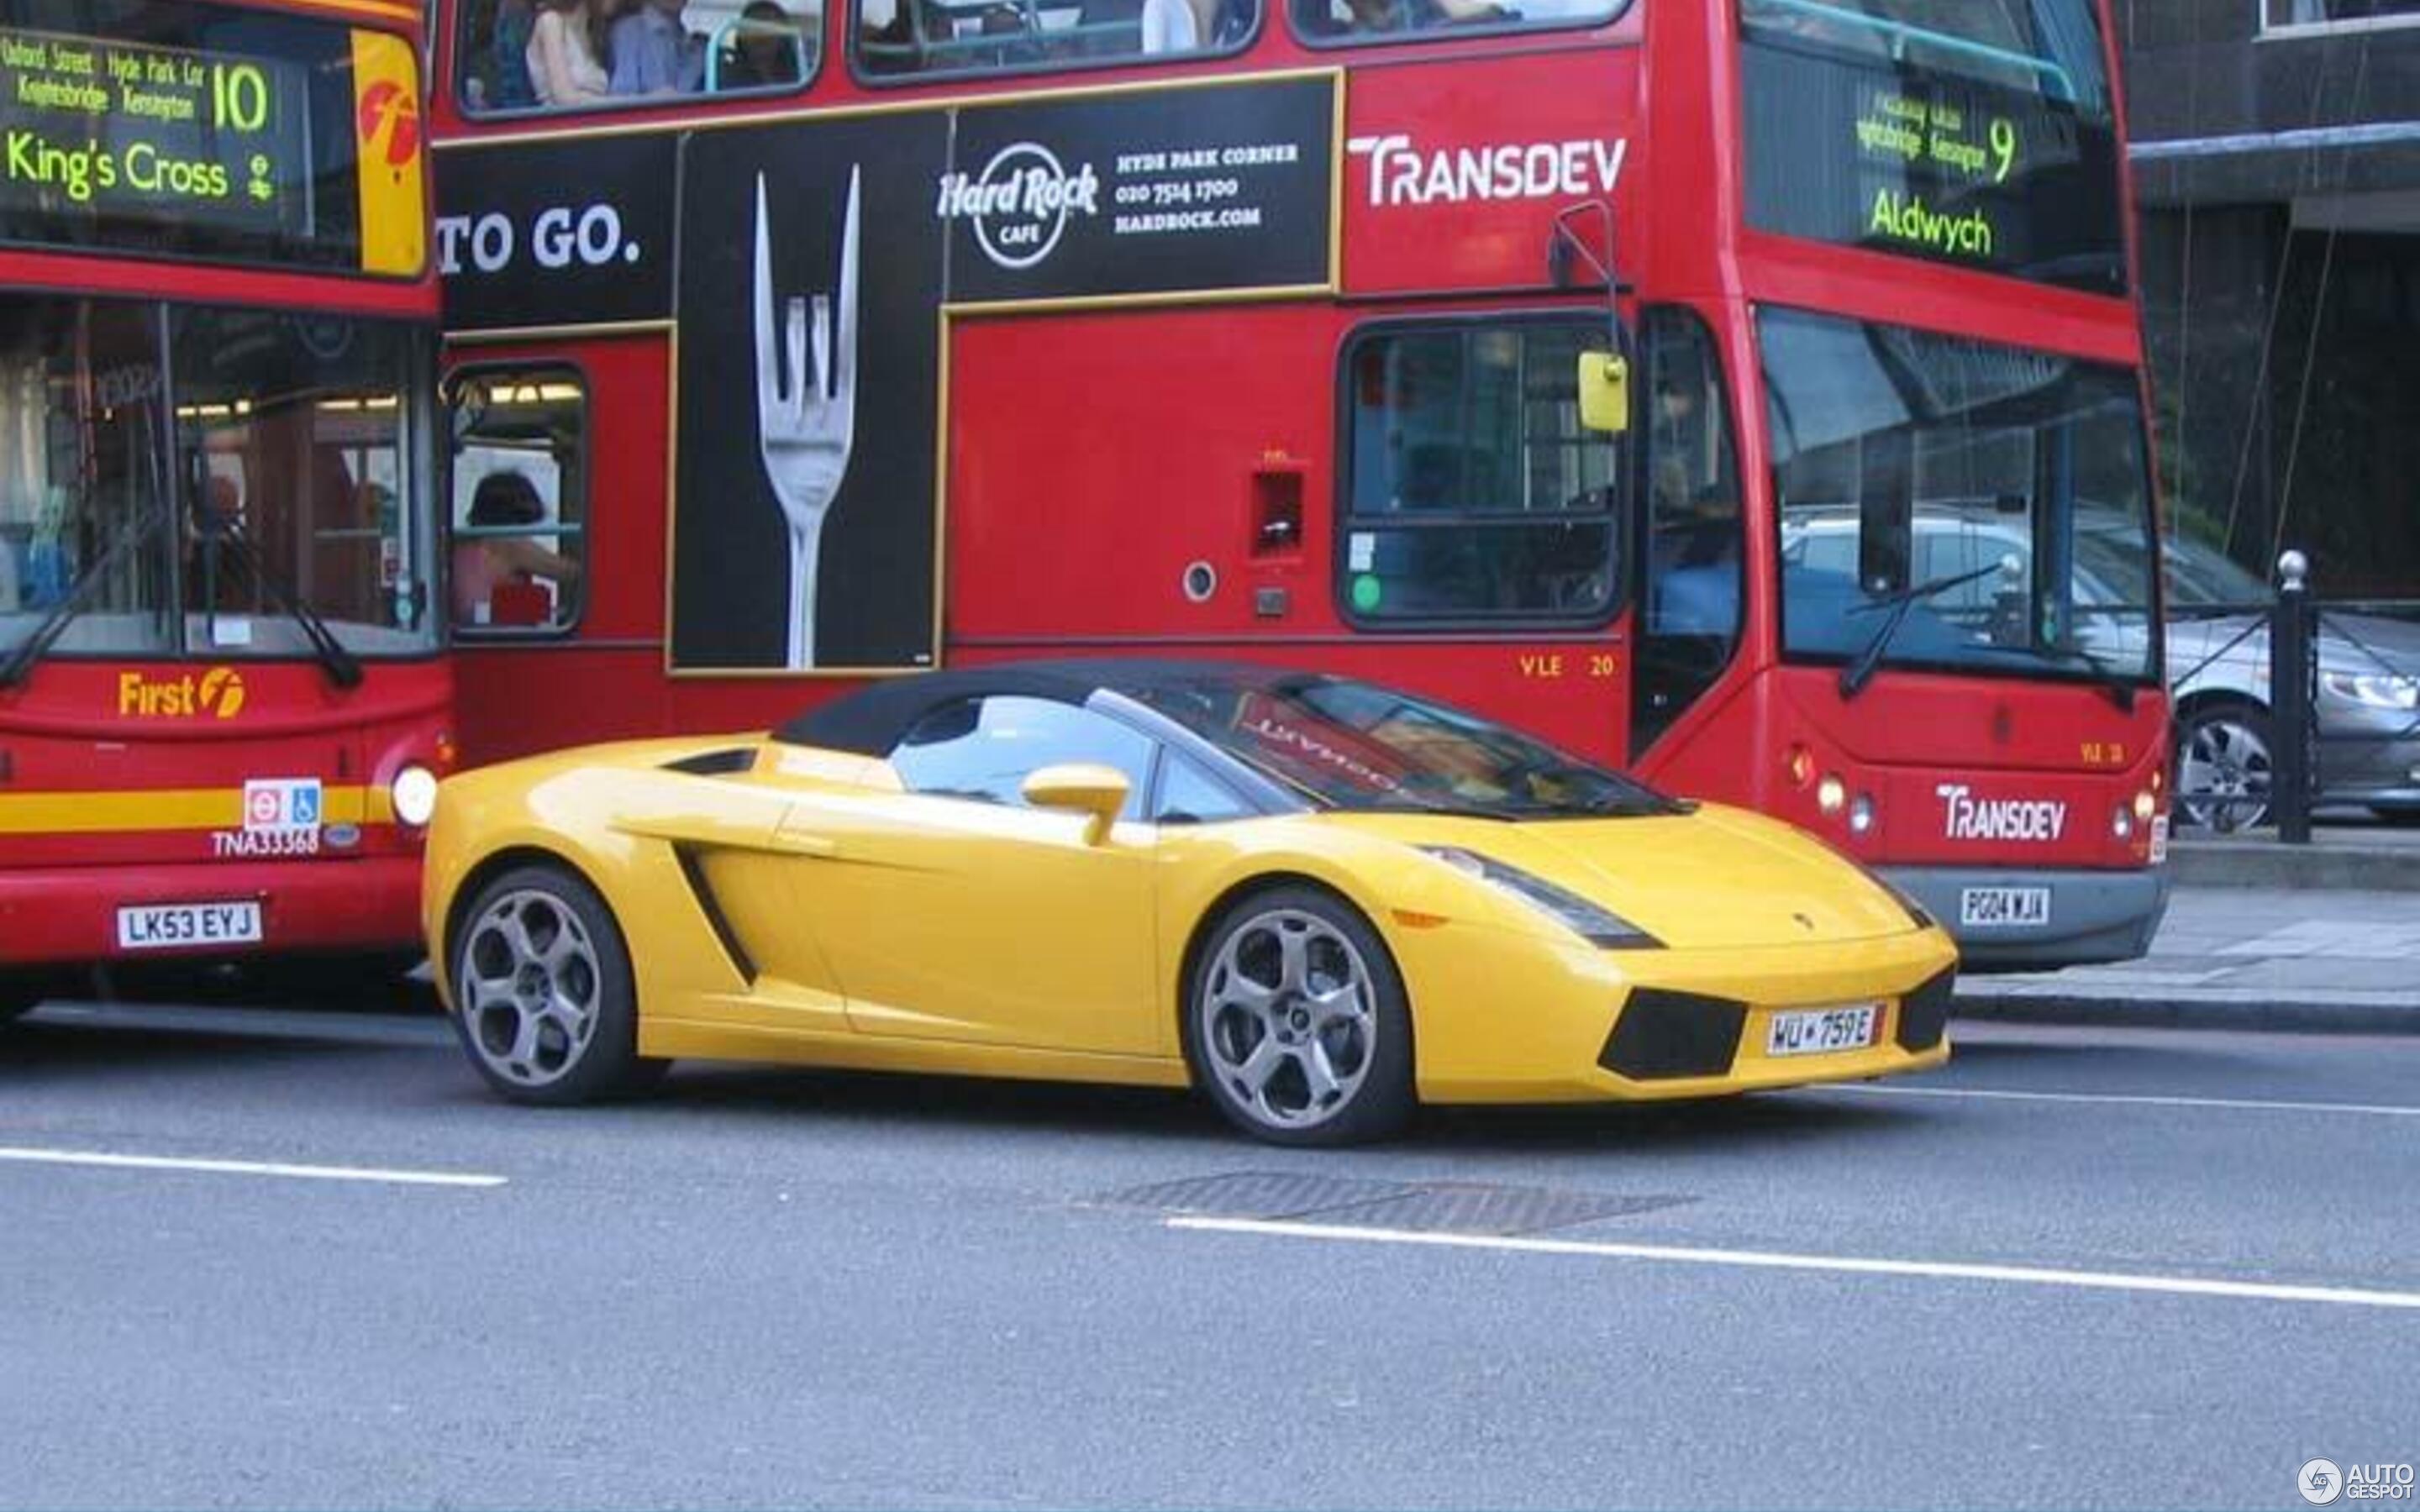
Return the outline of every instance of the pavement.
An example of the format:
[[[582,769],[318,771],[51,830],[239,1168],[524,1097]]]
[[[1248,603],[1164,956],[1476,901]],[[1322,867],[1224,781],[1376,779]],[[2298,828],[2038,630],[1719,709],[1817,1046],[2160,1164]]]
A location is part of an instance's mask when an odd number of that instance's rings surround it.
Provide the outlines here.
[[[1961,1018],[2123,1026],[2163,1026],[2370,1034],[2420,1034],[2420,829],[2319,828],[2309,846],[2285,846],[2267,835],[2179,841],[2171,851],[2172,899],[2149,954],[2134,962],[2051,972],[1969,977],[1959,984]]]
[[[484,1507],[2286,1507],[2305,1460],[2396,1466],[2420,1458],[2420,1206],[2404,1199],[2420,1146],[2420,1041],[1975,1025],[1943,1071],[1878,1083],[1659,1107],[1433,1111],[1389,1146],[1327,1153],[1255,1147],[1181,1094],[683,1064],[650,1098],[607,1108],[516,1109],[488,1096],[442,1024],[421,1016],[52,1006],[0,1036],[0,1208],[9,1275],[0,1314],[0,1506]]]

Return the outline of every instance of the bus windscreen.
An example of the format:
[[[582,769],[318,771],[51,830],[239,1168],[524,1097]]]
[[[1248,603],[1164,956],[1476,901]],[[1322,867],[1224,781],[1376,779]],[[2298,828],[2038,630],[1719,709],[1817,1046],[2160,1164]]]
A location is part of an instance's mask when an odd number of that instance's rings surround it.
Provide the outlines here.
[[[2094,0],[1745,0],[1741,26],[1750,222],[1765,231],[1930,259],[2107,295],[2127,288],[2115,112]]]
[[[0,242],[90,252],[407,274],[420,272],[424,250],[416,62],[404,39],[284,14],[197,4],[104,4],[98,0],[39,0],[0,7]]]

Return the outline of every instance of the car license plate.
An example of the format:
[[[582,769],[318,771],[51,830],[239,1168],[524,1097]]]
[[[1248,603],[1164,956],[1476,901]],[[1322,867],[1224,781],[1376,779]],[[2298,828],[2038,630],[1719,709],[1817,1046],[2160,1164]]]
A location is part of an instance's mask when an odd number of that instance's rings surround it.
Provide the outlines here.
[[[1961,891],[1960,922],[1965,926],[1994,926],[2037,927],[2048,924],[2050,918],[2051,888],[2045,887],[1966,887]]]
[[[254,900],[119,907],[116,916],[117,942],[121,949],[206,947],[225,944],[256,943],[263,939],[260,903]]]
[[[2149,862],[2153,865],[2164,864],[2167,859],[2170,837],[2170,815],[2159,814],[2152,819],[2149,854]]]
[[[1774,1013],[1769,1026],[1767,1051],[1769,1057],[1813,1055],[1864,1048],[1873,1043],[1881,1018],[1880,1003],[1865,1003],[1824,1009]]]

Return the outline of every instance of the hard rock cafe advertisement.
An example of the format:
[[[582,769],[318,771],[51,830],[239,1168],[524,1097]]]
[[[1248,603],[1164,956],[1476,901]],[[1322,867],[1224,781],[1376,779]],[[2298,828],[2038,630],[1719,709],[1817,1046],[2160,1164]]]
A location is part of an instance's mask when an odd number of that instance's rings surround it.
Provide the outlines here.
[[[850,671],[929,667],[937,657],[937,436],[942,311],[1067,300],[1326,286],[1331,283],[1335,79],[1323,75],[1216,86],[1090,94],[691,133],[681,145],[675,303],[678,384],[671,663],[675,671]],[[1032,413],[1004,423],[1065,425],[1080,416],[1080,397],[1037,391]]]

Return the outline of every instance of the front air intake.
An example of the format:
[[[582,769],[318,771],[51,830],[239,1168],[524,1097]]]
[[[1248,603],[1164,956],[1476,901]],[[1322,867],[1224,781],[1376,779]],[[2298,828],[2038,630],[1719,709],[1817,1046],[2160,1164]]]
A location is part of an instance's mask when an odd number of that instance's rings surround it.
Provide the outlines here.
[[[1905,995],[1901,1002],[1896,1036],[1900,1047],[1912,1052],[1928,1051],[1941,1042],[1952,1001],[1956,968],[1946,969]]]
[[[1724,1075],[1731,1069],[1748,1010],[1745,1003],[1724,998],[1654,989],[1633,991],[1598,1058],[1603,1068],[1637,1081]]]

